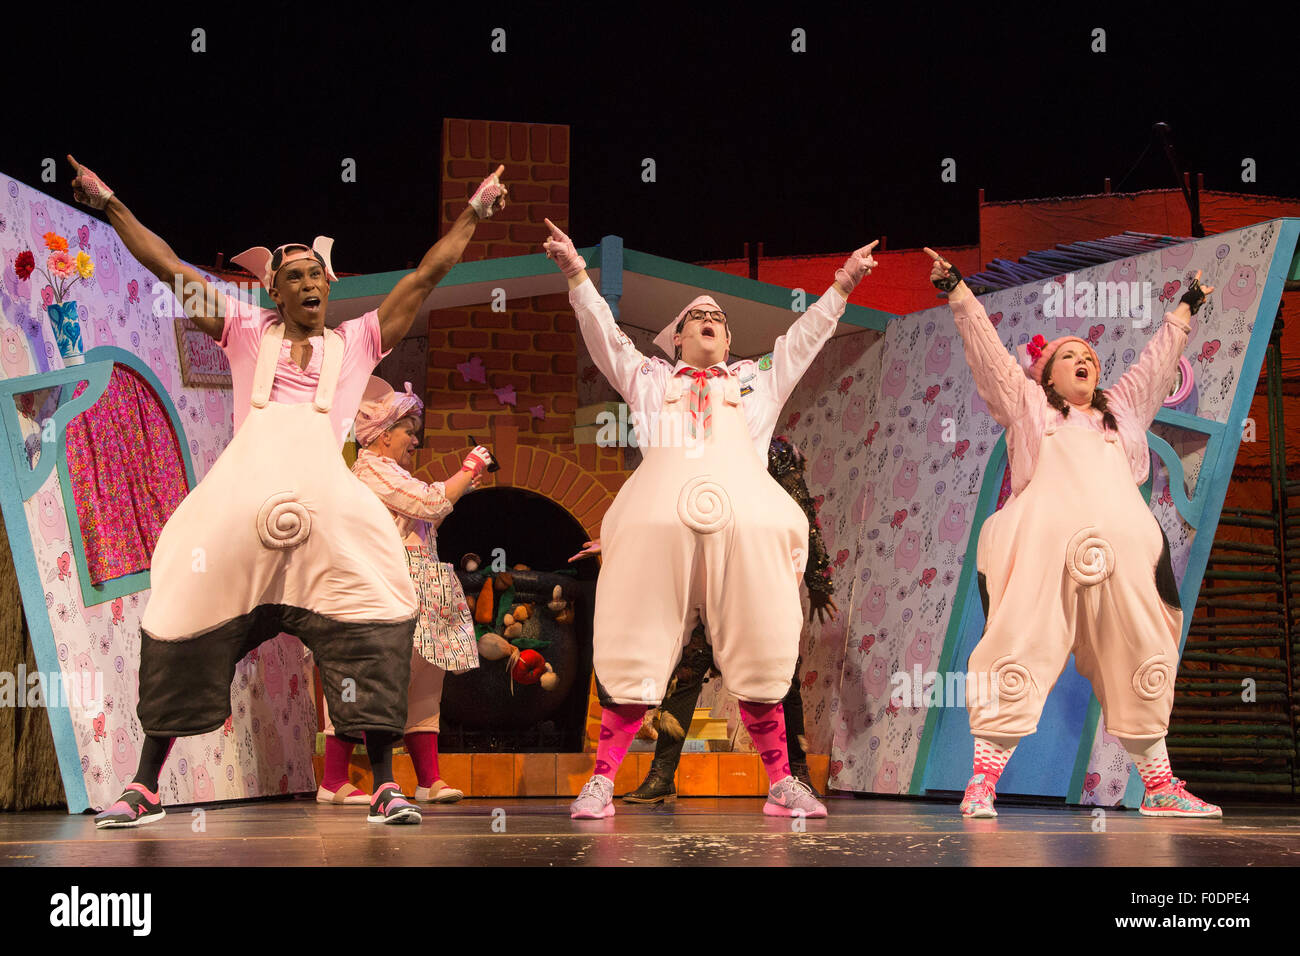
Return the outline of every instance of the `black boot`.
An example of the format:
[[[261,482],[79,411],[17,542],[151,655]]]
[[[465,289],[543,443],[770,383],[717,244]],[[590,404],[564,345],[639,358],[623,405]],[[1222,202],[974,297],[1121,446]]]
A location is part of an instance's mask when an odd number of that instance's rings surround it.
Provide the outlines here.
[[[805,754],[799,742],[799,736],[804,733],[804,718],[799,676],[799,670],[797,665],[794,679],[783,702],[783,706],[789,761],[792,775],[811,790],[815,797],[822,800],[823,796],[813,785],[810,776]]]
[[[639,787],[622,798],[625,802],[645,804],[676,801],[674,779],[685,739],[676,739],[661,729],[656,742],[655,756],[646,778]],[[694,711],[703,683],[693,681],[684,686],[680,686],[661,704],[661,709],[676,720],[684,732],[688,732]]]
[[[653,762],[646,778],[637,789],[622,796],[623,802],[639,804],[672,803],[677,799],[674,782],[677,761],[661,759],[657,756]]]

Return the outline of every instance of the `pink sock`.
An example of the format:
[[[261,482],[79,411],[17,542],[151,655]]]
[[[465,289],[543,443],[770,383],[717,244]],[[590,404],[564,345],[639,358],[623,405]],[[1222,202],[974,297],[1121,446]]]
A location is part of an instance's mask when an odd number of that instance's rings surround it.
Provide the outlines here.
[[[321,787],[332,792],[349,782],[349,764],[354,744],[328,734],[325,743],[325,756],[323,777]]]
[[[739,700],[739,707],[742,719],[768,773],[771,783],[775,784],[791,774],[789,763],[787,741],[784,725],[783,704],[765,704]]]
[[[1165,739],[1161,738],[1155,742],[1121,738],[1121,742],[1134,762],[1147,791],[1160,790],[1171,782],[1172,776]]]
[[[1016,741],[1004,739],[993,740],[982,737],[976,737],[974,743],[973,775],[984,774],[986,784],[995,787],[1007,763],[1016,747]]]
[[[638,704],[613,704],[603,710],[594,774],[604,776],[613,781],[630,744],[641,725],[647,706]]]
[[[417,782],[420,787],[427,788],[440,778],[437,749],[437,732],[414,732],[406,734],[404,738],[407,751],[413,763],[417,778]]]

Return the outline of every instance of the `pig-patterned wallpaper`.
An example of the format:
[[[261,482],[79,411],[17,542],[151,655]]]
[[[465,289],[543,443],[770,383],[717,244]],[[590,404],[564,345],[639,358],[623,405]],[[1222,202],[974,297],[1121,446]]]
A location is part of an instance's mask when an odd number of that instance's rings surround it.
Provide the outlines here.
[[[974,385],[947,305],[892,320],[882,338],[867,332],[833,341],[797,387],[778,425],[809,457],[809,488],[822,499],[821,521],[834,563],[842,619],[831,625],[811,625],[805,635],[804,690],[811,746],[832,748],[831,786],[846,790],[905,793],[910,786],[927,709],[891,703],[891,676],[916,665],[931,671],[940,657],[985,467],[1002,429],[991,418]],[[1113,383],[1133,361],[1197,269],[1218,290],[1194,320],[1186,355],[1194,370],[1195,388],[1179,409],[1215,421],[1226,421],[1277,236],[1277,223],[1266,223],[1074,273],[1075,280],[1149,283],[1156,317],[1148,327],[1135,328],[1132,320],[1043,317],[1044,286],[1024,286],[991,294],[981,300],[1010,350],[1041,331],[1049,340],[1065,333],[1089,338],[1102,358],[1102,386]],[[1121,798],[1129,773],[1119,744],[1099,726],[1087,772],[1085,801],[1111,805]],[[1181,581],[1194,531],[1176,514],[1164,467],[1154,469],[1153,511],[1169,538],[1175,572]],[[1205,440],[1157,424],[1183,461],[1189,494],[1193,494]],[[945,418],[955,421],[955,435],[943,435]]]
[[[67,239],[70,252],[88,251],[96,265],[92,278],[73,287],[85,350],[111,345],[138,356],[161,381],[177,412],[196,478],[200,481],[230,440],[234,420],[229,389],[182,387],[173,318],[181,314],[171,292],[153,293],[155,279],[130,257],[106,222],[0,175],[0,378],[31,376],[32,389],[15,397],[20,425],[27,442],[27,465],[34,468],[40,461],[39,424],[71,389],[42,389],[39,373],[64,368],[43,303],[50,294],[38,272],[23,282],[14,271],[14,259],[29,248],[40,265],[47,254],[43,234],[52,231]],[[31,541],[11,541],[17,562],[25,550],[39,577],[48,620],[28,623],[35,641],[51,641],[60,667],[67,676],[97,671],[103,674],[104,699],[70,705],[76,748],[90,807],[101,808],[114,800],[133,775],[142,739],[136,715],[141,617],[150,594],[147,589],[87,608],[83,604],[77,564],[71,559],[69,509],[54,470],[23,505]],[[233,716],[222,730],[177,741],[160,781],[165,803],[193,803],[309,790],[315,787],[311,759],[316,729],[311,667],[298,640],[281,636],[241,662],[231,691]]]

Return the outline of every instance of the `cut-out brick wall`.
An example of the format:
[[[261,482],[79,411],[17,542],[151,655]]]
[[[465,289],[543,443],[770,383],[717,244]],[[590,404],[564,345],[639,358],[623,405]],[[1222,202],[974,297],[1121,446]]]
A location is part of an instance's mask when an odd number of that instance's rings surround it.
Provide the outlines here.
[[[577,389],[578,336],[576,319],[566,293],[507,300],[505,312],[493,312],[487,306],[429,312],[428,368],[424,446],[416,457],[415,474],[429,481],[444,478],[458,468],[471,436],[492,446],[503,466],[492,481],[536,491],[564,505],[596,537],[601,515],[627,476],[622,450],[573,444],[573,419],[579,404]],[[538,253],[546,231],[544,217],[568,229],[569,130],[568,126],[446,119],[442,139],[441,233],[450,227],[481,180],[502,163],[506,168],[502,178],[510,190],[508,207],[477,227],[474,240],[466,249],[464,261]],[[477,357],[482,364],[485,382],[469,381],[456,367]],[[493,390],[510,385],[515,388],[515,405],[503,404]]]

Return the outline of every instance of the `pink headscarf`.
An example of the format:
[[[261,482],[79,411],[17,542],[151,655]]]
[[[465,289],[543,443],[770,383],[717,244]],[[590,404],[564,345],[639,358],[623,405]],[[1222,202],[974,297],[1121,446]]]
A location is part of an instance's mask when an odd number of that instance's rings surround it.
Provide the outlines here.
[[[422,416],[425,407],[419,397],[413,394],[410,381],[404,383],[405,392],[396,392],[382,379],[372,375],[354,421],[354,430],[359,448],[365,448],[374,442],[377,438],[404,418]]]

